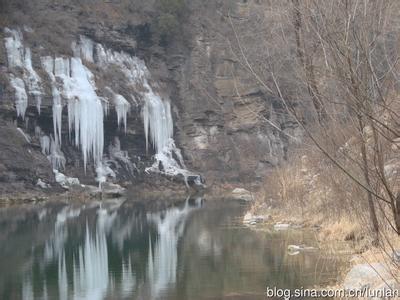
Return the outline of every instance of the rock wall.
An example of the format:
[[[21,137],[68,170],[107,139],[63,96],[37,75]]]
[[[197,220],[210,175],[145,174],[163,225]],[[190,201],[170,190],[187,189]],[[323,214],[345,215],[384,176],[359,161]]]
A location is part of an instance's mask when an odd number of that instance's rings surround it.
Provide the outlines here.
[[[237,53],[232,48],[232,42],[235,38],[229,19],[229,15],[239,19],[248,17],[248,6],[253,5],[262,11],[268,4],[261,1],[210,1],[208,2],[192,2],[191,10],[192,14],[187,26],[191,31],[190,52],[184,61],[174,70],[175,80],[179,87],[179,102],[178,133],[180,144],[193,168],[204,172],[206,179],[213,181],[228,181],[253,182],[263,177],[270,168],[278,164],[285,158],[288,147],[291,142],[287,137],[286,133],[301,139],[301,133],[296,124],[286,113],[280,101],[269,94],[240,61]],[[256,28],[250,28],[245,34],[251,34]],[[246,47],[254,47],[257,45],[246,45]]]

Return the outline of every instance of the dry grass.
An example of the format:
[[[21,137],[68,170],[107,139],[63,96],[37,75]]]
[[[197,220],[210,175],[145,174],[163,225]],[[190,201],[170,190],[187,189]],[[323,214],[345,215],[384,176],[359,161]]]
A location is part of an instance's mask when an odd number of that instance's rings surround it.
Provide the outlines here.
[[[372,245],[373,240],[370,224],[368,206],[366,200],[366,193],[339,170],[335,168],[320,154],[316,151],[303,150],[296,153],[289,159],[290,163],[277,168],[266,180],[265,189],[259,193],[257,202],[252,209],[254,213],[259,213],[267,207],[273,207],[268,210],[272,216],[274,222],[285,222],[318,228],[316,236],[322,248],[333,254],[353,254],[352,264],[380,262],[385,264],[392,272],[394,278],[400,278],[399,265],[392,260],[393,250],[400,249],[400,239],[388,223],[386,217],[391,215],[388,207],[377,208],[380,227],[380,245],[376,247]]]

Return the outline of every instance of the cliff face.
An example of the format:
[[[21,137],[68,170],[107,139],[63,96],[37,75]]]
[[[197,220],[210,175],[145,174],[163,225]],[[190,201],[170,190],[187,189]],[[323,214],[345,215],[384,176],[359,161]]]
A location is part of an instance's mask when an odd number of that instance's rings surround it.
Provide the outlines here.
[[[266,174],[270,168],[277,165],[284,159],[290,143],[287,134],[301,139],[301,133],[296,124],[286,114],[281,102],[269,94],[243,64],[239,51],[234,50],[235,36],[229,18],[241,21],[249,18],[249,7],[263,11],[268,5],[259,1],[212,1],[212,3],[193,2],[191,8],[192,14],[187,25],[191,30],[190,52],[183,63],[174,71],[175,79],[179,87],[179,104],[178,133],[179,141],[194,169],[201,170],[208,180],[252,182]],[[242,35],[253,34],[256,28],[250,28]],[[246,45],[246,48],[257,47],[256,45]]]
[[[0,47],[0,106],[2,139],[0,145],[0,167],[2,171],[1,186],[4,192],[13,185],[32,189],[39,179],[54,186],[52,167],[42,152],[41,136],[54,137],[54,96],[51,79],[43,66],[43,57],[49,56],[66,58],[76,56],[70,45],[84,37],[114,53],[123,53],[144,61],[151,75],[149,82],[156,94],[165,99],[170,99],[176,144],[182,151],[187,168],[203,174],[209,184],[225,182],[251,182],[264,175],[267,170],[284,159],[289,142],[281,130],[297,136],[301,135],[293,123],[283,112],[280,102],[268,96],[250,73],[241,65],[230,44],[233,33],[227,20],[228,12],[234,12],[239,19],[248,6],[240,1],[204,3],[200,1],[190,1],[187,5],[182,25],[177,34],[168,45],[161,45],[150,29],[157,13],[157,4],[152,1],[120,1],[116,2],[84,1],[79,2],[35,0],[28,3],[17,2],[7,5],[7,18],[2,19],[0,40],[4,41],[10,34],[5,28],[20,30],[23,36],[24,47],[29,47],[32,53],[32,67],[43,81],[40,114],[34,94],[28,92],[28,101],[25,118],[17,117],[15,102],[16,88],[10,82],[10,77],[24,77],[24,70],[18,67],[12,68],[3,41]],[[97,95],[102,99],[113,98],[108,88],[128,101],[130,105],[130,112],[127,116],[127,128],[125,132],[118,123],[118,106],[110,100],[109,114],[104,116],[104,154],[110,158],[109,145],[115,146],[116,136],[120,142],[120,151],[126,151],[133,166],[128,166],[120,161],[111,165],[117,175],[111,181],[133,183],[154,181],[154,176],[144,170],[153,165],[155,151],[152,146],[146,150],[146,138],[142,114],[147,101],[142,82],[131,85],[122,72],[112,64],[104,68],[98,62],[99,53],[95,45],[93,62],[82,57],[83,64],[93,75]],[[94,183],[95,166],[90,163],[87,172],[83,172],[82,153],[69,139],[67,101],[63,99],[61,119],[61,150],[66,159],[64,173],[71,177],[78,177],[82,183]],[[173,152],[173,160],[178,161],[179,152]],[[55,85],[61,84],[56,77]]]

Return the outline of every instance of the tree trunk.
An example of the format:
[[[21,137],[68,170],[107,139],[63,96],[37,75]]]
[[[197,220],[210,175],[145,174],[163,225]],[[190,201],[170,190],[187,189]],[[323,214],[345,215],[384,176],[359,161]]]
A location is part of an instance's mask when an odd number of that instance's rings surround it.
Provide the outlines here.
[[[372,193],[369,191],[367,191],[367,195],[369,210],[370,217],[372,224],[372,229],[375,236],[374,235],[373,245],[376,245],[375,246],[379,244],[379,225],[374,204],[373,197]],[[363,168],[364,177],[366,184],[366,185],[370,190],[371,188],[370,177],[369,172],[367,154],[366,146],[366,142],[362,136],[361,141],[361,149]],[[360,115],[359,114],[358,119],[358,120],[360,128],[362,135],[362,130],[364,129],[364,125]]]
[[[293,19],[293,23],[295,35],[297,56],[304,70],[307,84],[307,88],[312,100],[315,109],[317,114],[320,125],[326,116],[326,112],[324,107],[318,97],[319,93],[315,76],[314,67],[312,59],[309,55],[306,55],[306,49],[304,42],[302,43],[301,33],[302,27],[302,18],[300,10],[300,5],[299,0],[292,0],[294,7]]]

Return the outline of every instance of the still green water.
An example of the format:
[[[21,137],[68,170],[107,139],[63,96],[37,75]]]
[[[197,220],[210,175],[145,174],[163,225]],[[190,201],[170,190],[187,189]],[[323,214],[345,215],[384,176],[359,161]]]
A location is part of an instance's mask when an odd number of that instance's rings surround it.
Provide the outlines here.
[[[300,230],[280,231],[269,230],[257,231],[242,226],[240,220],[245,210],[244,204],[234,201],[216,201],[208,202],[199,198],[183,201],[180,205],[161,211],[148,211],[142,206],[127,200],[119,200],[69,205],[57,203],[22,207],[0,208],[0,299],[88,299],[92,300],[109,299],[139,299],[143,300],[162,299],[172,300],[235,299],[265,299],[264,294],[266,287],[290,288],[309,287],[329,283],[337,277],[336,261],[319,252],[304,253],[294,256],[287,255],[287,245],[292,244],[316,245],[312,233]]]

